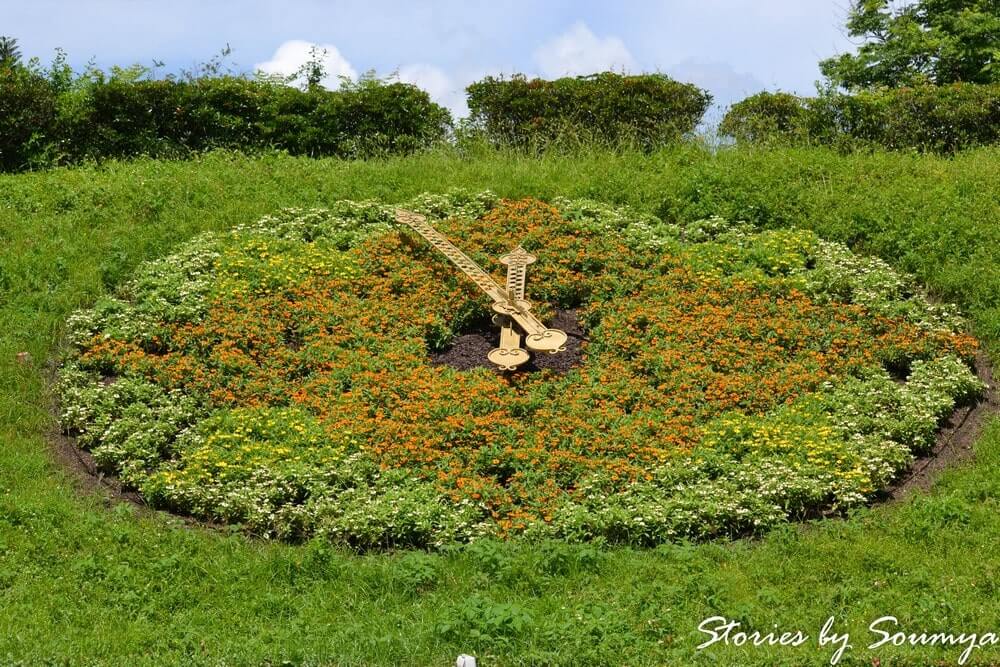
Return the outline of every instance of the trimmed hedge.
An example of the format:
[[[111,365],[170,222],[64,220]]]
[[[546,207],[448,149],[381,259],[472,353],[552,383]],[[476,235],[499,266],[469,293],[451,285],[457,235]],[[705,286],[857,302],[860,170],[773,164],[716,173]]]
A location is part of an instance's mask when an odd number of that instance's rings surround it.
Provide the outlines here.
[[[550,81],[516,75],[509,79],[488,77],[467,87],[471,126],[480,131],[494,144],[521,146],[543,144],[568,137],[585,142],[634,142],[647,150],[676,140],[696,127],[711,102],[711,95],[691,84],[681,83],[659,74],[629,76],[605,72],[587,76],[562,78]]]
[[[52,136],[56,122],[56,95],[48,81],[43,77],[21,68],[0,67],[0,171],[12,171],[34,166],[47,161],[47,151],[48,137]]]
[[[446,138],[451,126],[450,112],[431,101],[427,93],[411,85],[367,80],[334,92],[318,88],[304,91],[279,84],[233,77],[204,78],[191,81],[159,80],[143,81],[105,80],[91,81],[61,92],[46,78],[21,68],[0,71],[0,168],[6,171],[89,159],[124,158],[136,156],[175,157],[213,148],[248,150],[275,148],[312,156],[364,157],[381,154],[411,152]]]
[[[831,144],[850,147],[879,146],[891,149],[914,149],[924,151],[951,152],[972,146],[993,144],[1000,141],[1000,85],[950,84],[943,86],[904,87],[860,92],[853,95],[830,94],[812,98],[802,98],[783,93],[760,93],[733,105],[719,126],[719,131],[745,143],[808,143]]]
[[[807,126],[806,117],[808,113],[803,98],[788,93],[780,92],[775,93],[761,92],[732,105],[719,125],[719,132],[732,137],[741,142],[756,143],[764,143],[799,138]]]

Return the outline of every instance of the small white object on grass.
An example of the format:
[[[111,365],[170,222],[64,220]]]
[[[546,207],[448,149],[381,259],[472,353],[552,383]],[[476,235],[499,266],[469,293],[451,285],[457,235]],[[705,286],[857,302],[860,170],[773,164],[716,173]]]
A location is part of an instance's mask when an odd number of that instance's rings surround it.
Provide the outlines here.
[[[456,667],[477,667],[477,661],[475,657],[466,654],[462,654],[457,657],[456,663]]]

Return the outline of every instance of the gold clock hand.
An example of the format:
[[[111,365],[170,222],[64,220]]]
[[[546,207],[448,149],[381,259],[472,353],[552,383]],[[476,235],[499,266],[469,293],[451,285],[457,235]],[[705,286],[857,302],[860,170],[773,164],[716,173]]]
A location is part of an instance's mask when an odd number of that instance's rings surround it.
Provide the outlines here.
[[[529,360],[529,354],[520,347],[521,339],[520,335],[515,331],[513,321],[509,315],[498,315],[493,319],[501,325],[499,347],[495,348],[488,353],[488,359],[502,370],[512,371]],[[526,275],[526,266],[536,259],[519,246],[511,252],[501,258],[500,263],[507,265],[507,290],[509,299],[523,299]]]
[[[526,267],[537,259],[530,254],[521,246],[517,246],[514,250],[500,258],[500,262],[508,267],[507,280],[507,290],[516,299],[524,299],[526,275]]]
[[[496,315],[503,320],[501,331],[499,347],[492,349],[487,355],[488,360],[498,366],[499,370],[506,371],[512,371],[529,360],[529,353],[520,347],[521,336],[511,325],[508,317]]]
[[[529,312],[530,304],[523,299],[527,265],[536,259],[520,246],[499,260],[508,267],[507,282],[508,298],[506,304],[494,303],[494,310],[500,313],[502,327],[501,332],[501,347],[491,352],[491,360],[502,366],[504,362],[510,365],[510,355],[518,353],[506,349],[519,342],[519,338],[512,336],[513,330],[512,321],[517,321],[528,334],[526,343],[529,348],[538,351],[546,351],[553,354],[565,349],[566,337],[565,333],[556,329],[538,329],[534,324],[538,320]]]
[[[493,310],[497,313],[510,316],[526,334],[525,343],[529,350],[554,353],[564,350],[568,338],[564,331],[547,328],[529,312],[530,304],[523,300],[506,301],[493,303]]]
[[[495,301],[508,301],[507,293],[493,279],[489,274],[433,227],[427,223],[424,216],[397,208],[396,213],[396,220],[410,227],[437,249],[474,282],[483,291]]]

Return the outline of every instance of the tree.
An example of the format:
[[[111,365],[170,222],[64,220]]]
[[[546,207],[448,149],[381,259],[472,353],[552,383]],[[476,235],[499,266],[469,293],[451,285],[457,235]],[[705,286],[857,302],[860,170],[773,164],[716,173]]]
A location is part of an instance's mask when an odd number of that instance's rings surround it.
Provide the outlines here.
[[[984,83],[1000,82],[1000,0],[920,0],[905,2],[893,0],[853,0],[846,26],[850,36],[864,39],[856,54],[845,54],[820,62],[820,69],[831,84],[851,90],[881,86],[894,87],[924,83],[941,84],[957,82]]]
[[[21,60],[21,54],[15,38],[6,36],[0,36],[0,66],[15,66],[19,64]]]
[[[326,70],[324,60],[328,54],[327,49],[320,49],[314,44],[310,49],[310,58],[304,65],[307,89],[312,90],[318,88],[322,85],[322,81],[326,75]]]

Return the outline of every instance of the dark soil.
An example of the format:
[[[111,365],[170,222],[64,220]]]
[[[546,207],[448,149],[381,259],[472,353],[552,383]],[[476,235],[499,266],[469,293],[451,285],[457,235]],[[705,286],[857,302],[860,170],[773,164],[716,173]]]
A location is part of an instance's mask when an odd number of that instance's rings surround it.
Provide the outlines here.
[[[497,368],[487,360],[487,353],[499,345],[499,328],[492,324],[458,335],[449,347],[430,355],[433,364],[450,366],[459,370],[467,370],[475,368]],[[519,368],[516,373],[536,372],[547,369],[562,374],[581,364],[587,339],[578,321],[576,310],[558,311],[552,321],[547,323],[549,327],[563,330],[567,334],[568,339],[565,351],[556,354],[532,353],[530,361]]]
[[[63,470],[75,490],[83,496],[99,495],[107,508],[123,503],[138,509],[138,514],[149,516],[158,515],[181,521],[186,526],[197,526],[226,531],[232,528],[212,521],[206,521],[150,507],[140,493],[123,485],[119,479],[100,471],[91,453],[79,447],[76,438],[63,432],[59,424],[60,407],[59,396],[51,390],[48,397],[49,409],[53,419],[46,435],[51,455],[58,467]],[[43,372],[48,377],[50,389],[55,387],[58,368],[55,359],[49,359]],[[102,377],[102,383],[106,386],[118,381],[117,375]]]
[[[883,497],[894,500],[902,498],[915,489],[925,491],[931,487],[943,469],[971,459],[973,455],[973,445],[981,434],[983,425],[988,417],[1000,411],[1000,395],[993,370],[985,353],[980,351],[975,360],[975,370],[978,377],[986,383],[987,387],[985,394],[977,403],[960,407],[940,426],[932,452],[916,460],[902,477],[884,491]]]
[[[62,467],[72,473],[72,478],[77,488],[85,492],[106,491],[105,500],[108,505],[112,499],[124,500],[145,507],[143,499],[137,492],[125,489],[116,478],[106,476],[99,471],[92,455],[76,445],[75,439],[55,430],[50,436],[51,450],[56,460]]]

